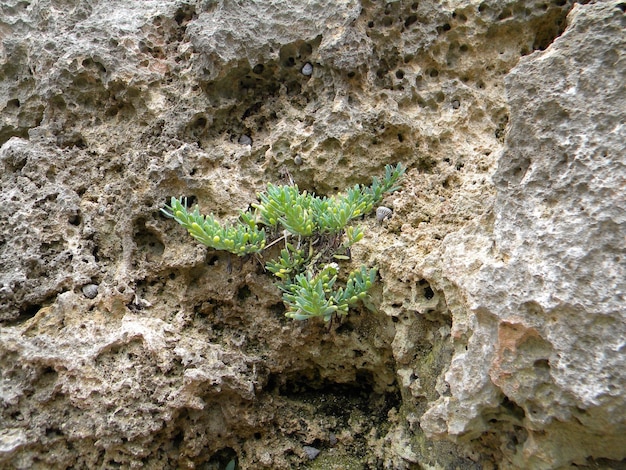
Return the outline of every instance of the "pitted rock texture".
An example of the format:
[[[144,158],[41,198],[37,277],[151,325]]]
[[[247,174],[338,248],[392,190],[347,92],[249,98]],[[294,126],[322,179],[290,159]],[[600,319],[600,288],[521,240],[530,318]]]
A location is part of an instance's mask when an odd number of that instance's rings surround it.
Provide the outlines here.
[[[234,458],[239,468],[556,468],[572,464],[597,468],[623,459],[623,298],[623,140],[623,3],[574,4],[570,1],[327,1],[133,0],[8,0],[0,3],[0,458],[2,468],[223,468]],[[363,264],[379,266],[380,280],[372,294],[378,313],[355,308],[341,325],[287,321],[278,289],[256,259],[236,259],[200,246],[159,211],[170,196],[185,196],[222,220],[233,219],[267,184],[293,180],[303,189],[327,195],[380,174],[385,164],[398,162],[409,168],[402,190],[384,199],[394,215],[379,225],[373,215],[362,221],[367,237],[354,247],[350,269]],[[313,461],[307,448],[321,450]]]
[[[427,412],[421,426],[429,432],[461,437],[507,429],[506,440],[516,437],[514,445],[502,446],[508,460],[523,468],[558,468],[571,463],[583,464],[591,456],[619,461],[626,457],[626,374],[624,353],[626,333],[626,270],[624,238],[626,234],[626,131],[625,46],[626,19],[623,4],[608,3],[576,8],[569,14],[570,27],[546,51],[523,58],[506,78],[511,125],[494,179],[497,191],[489,233],[484,225],[461,231],[445,240],[446,277],[455,282],[466,297],[465,321],[453,324],[453,336],[467,348],[455,355],[445,376],[451,392]],[[500,404],[509,413],[494,414]]]

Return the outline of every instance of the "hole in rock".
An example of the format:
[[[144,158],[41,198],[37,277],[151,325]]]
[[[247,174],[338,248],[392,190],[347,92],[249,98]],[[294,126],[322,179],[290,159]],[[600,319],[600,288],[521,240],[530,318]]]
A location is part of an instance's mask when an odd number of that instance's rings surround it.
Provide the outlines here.
[[[193,127],[202,129],[203,128],[207,125],[207,121],[206,117],[202,116],[200,116],[196,118],[192,125]]]
[[[404,24],[406,28],[410,27],[412,25],[417,22],[417,16],[415,15],[411,15],[406,19]]]
[[[195,12],[195,7],[189,4],[185,4],[185,5],[178,9],[175,14],[174,19],[179,26],[183,26],[187,23],[194,18]]]
[[[497,20],[503,20],[509,18],[513,16],[513,14],[511,10],[507,8],[506,8],[498,15]]]
[[[280,302],[274,304],[269,307],[269,311],[273,314],[277,316],[284,317],[286,310],[284,303]]]
[[[524,158],[518,163],[520,164],[516,166],[511,170],[507,173],[510,173],[510,182],[514,184],[518,183],[522,180],[529,168],[531,163],[528,158]]]
[[[171,441],[172,445],[175,449],[179,449],[184,440],[184,433],[181,431],[174,436]]]
[[[252,295],[252,293],[247,285],[245,285],[238,289],[237,294],[237,299],[240,301],[244,301]]]
[[[309,369],[286,374],[271,374],[268,381],[268,388],[291,400],[312,404],[315,409],[315,416],[325,415],[335,417],[342,425],[346,425],[354,410],[358,409],[375,422],[380,423],[387,421],[387,412],[393,407],[398,407],[400,403],[400,395],[396,384],[391,384],[393,388],[387,393],[380,393],[375,391],[377,385],[371,372],[367,371],[357,371],[355,382],[345,383],[337,383],[321,378],[319,370],[315,369]],[[388,388],[389,384],[377,384]]]
[[[432,299],[434,296],[434,292],[430,286],[428,286],[424,288],[424,297],[428,300]]]
[[[466,22],[467,20],[467,16],[462,13],[460,13],[454,12],[452,16],[454,18],[461,22]]]
[[[5,323],[6,325],[10,326],[14,325],[18,325],[27,321],[35,316],[44,305],[42,304],[26,304],[19,309],[19,316],[13,320]]]
[[[47,438],[52,438],[59,437],[63,435],[62,431],[58,428],[55,427],[45,428],[45,434]]]
[[[73,225],[74,226],[79,226],[82,220],[79,214],[73,214],[75,215],[71,215],[68,219],[69,224]]]
[[[70,148],[74,147],[79,148],[86,148],[87,145],[83,138],[81,134],[77,132],[70,132],[72,133],[58,135],[56,139],[57,146],[64,148]]]
[[[142,252],[146,260],[150,261],[155,257],[159,257],[163,254],[165,247],[158,235],[148,228],[146,226],[146,219],[140,218],[135,222],[134,229],[134,239],[139,252]]]
[[[347,334],[353,331],[354,331],[354,326],[348,321],[343,320],[345,321],[336,329],[336,334]]]
[[[508,414],[519,420],[521,420],[525,417],[525,413],[523,408],[522,408],[505,396],[500,404],[502,408],[506,410]]]
[[[225,469],[230,462],[234,460],[236,461],[237,455],[234,449],[229,447],[225,447],[216,452],[210,459],[206,468],[216,468]]]

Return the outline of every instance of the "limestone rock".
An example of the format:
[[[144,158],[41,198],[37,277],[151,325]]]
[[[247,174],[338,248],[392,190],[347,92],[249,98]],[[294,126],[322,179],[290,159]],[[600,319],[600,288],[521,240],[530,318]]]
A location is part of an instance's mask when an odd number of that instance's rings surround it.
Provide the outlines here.
[[[568,17],[569,27],[547,50],[523,58],[507,77],[506,84],[511,111],[510,128],[494,179],[497,191],[490,226],[474,227],[449,236],[445,241],[447,277],[458,286],[467,300],[467,319],[453,326],[453,338],[465,347],[455,355],[446,376],[452,396],[442,398],[423,416],[422,427],[432,434],[475,437],[502,428],[505,441],[516,435],[516,444],[507,446],[505,454],[512,464],[526,468],[557,468],[572,462],[580,464],[591,458],[619,460],[626,458],[626,373],[624,354],[626,331],[624,296],[626,292],[626,196],[623,190],[626,179],[626,92],[623,79],[626,74],[626,19],[622,6],[609,2],[575,7]]]
[[[359,4],[354,0],[342,0],[334,3],[332,8],[322,1],[297,2],[286,8],[283,0],[251,1],[239,4],[223,0],[207,3],[187,29],[193,48],[207,57],[208,79],[215,79],[224,68],[224,64],[247,61],[250,68],[257,66],[264,67],[265,62],[279,63],[283,67],[292,67],[301,68],[312,51],[310,43],[341,31],[358,17],[360,10]]]
[[[623,363],[620,359],[623,219],[622,180],[623,89],[612,87],[623,75],[623,5],[612,1],[574,7],[572,0],[380,1],[82,0],[0,1],[0,442],[0,468],[222,468],[235,459],[239,468],[308,468],[305,444],[321,450],[314,463],[335,468],[537,468],[623,458]],[[381,275],[373,294],[378,313],[355,308],[342,324],[286,321],[279,291],[257,260],[236,259],[200,246],[159,211],[171,196],[183,197],[220,220],[233,220],[267,184],[294,180],[301,188],[328,196],[355,184],[366,184],[388,164],[398,162],[409,167],[403,188],[381,202],[394,213],[380,225],[373,214],[362,221],[366,239],[354,246],[350,268],[376,264]]]

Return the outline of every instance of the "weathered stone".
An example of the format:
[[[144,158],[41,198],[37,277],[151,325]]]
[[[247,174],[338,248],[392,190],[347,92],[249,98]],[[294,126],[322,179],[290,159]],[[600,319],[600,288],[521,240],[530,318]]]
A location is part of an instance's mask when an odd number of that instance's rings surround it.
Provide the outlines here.
[[[457,285],[466,299],[467,318],[453,325],[453,337],[461,347],[445,376],[452,396],[439,399],[424,415],[421,425],[428,433],[463,437],[502,432],[504,454],[510,464],[525,468],[554,468],[598,458],[618,460],[626,458],[626,364],[624,354],[626,331],[625,299],[626,291],[626,197],[623,189],[626,182],[626,90],[623,85],[626,74],[626,18],[622,7],[614,2],[575,7],[570,14],[568,29],[546,50],[523,58],[507,77],[506,84],[511,111],[510,128],[494,179],[498,191],[488,225],[478,225],[449,236],[445,242],[446,276]]]
[[[306,58],[312,53],[312,46],[307,43],[317,41],[321,37],[334,34],[357,19],[361,8],[356,0],[341,0],[334,3],[331,9],[326,2],[317,0],[293,3],[288,8],[282,0],[255,0],[242,3],[237,3],[226,0],[220,0],[216,2],[205,2],[202,9],[187,28],[187,33],[196,51],[202,53],[206,59],[207,79],[213,80],[224,70],[229,71],[230,67],[224,68],[224,64],[234,64],[245,60],[250,67],[270,61],[282,67],[295,67],[298,71],[306,62]]]
[[[618,458],[622,396],[620,379],[617,299],[594,300],[620,262],[599,251],[592,251],[607,270],[597,273],[583,257],[589,247],[617,247],[619,167],[608,172],[580,149],[597,149],[610,98],[617,123],[621,96],[602,87],[621,75],[620,2],[578,6],[566,34],[550,49],[524,58],[508,82],[511,119],[504,78],[523,56],[546,48],[563,30],[571,2],[537,2],[533,0],[337,2],[139,0],[0,1],[0,466],[4,468],[225,467],[235,456],[240,468],[302,468],[309,464],[301,443],[330,442],[333,447],[315,460],[339,468],[478,468],[548,466],[594,458]],[[386,164],[401,161],[409,168],[403,189],[382,201],[394,213],[381,226],[372,215],[362,220],[366,238],[352,249],[352,266],[378,265],[381,279],[373,294],[378,313],[355,309],[341,324],[287,322],[278,289],[256,260],[239,260],[200,246],[159,211],[171,196],[182,196],[221,220],[234,219],[269,182],[295,181],[302,188],[324,196],[379,175]],[[605,74],[580,85],[584,99],[598,104],[597,116],[557,81],[582,69],[598,74],[603,65]],[[620,128],[606,131],[607,162],[617,161]],[[567,252],[572,270],[589,276],[584,283],[558,263],[566,237],[577,250]],[[558,171],[552,166],[555,147],[571,156]],[[554,192],[542,175],[559,182],[559,192],[544,208],[542,198]],[[594,375],[586,363],[604,366],[615,378]],[[538,153],[537,135],[548,138]],[[573,449],[567,438],[586,442]],[[528,170],[517,182],[516,167]],[[513,233],[527,237],[518,246]],[[533,229],[542,243],[526,235]]]
[[[313,460],[319,455],[321,451],[318,449],[314,447],[310,446],[303,446],[303,449],[306,455],[309,460]]]

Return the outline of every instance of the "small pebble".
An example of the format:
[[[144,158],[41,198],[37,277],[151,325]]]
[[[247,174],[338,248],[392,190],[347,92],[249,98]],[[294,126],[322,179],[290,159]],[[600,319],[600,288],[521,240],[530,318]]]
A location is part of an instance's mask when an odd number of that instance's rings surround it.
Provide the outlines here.
[[[306,76],[311,76],[313,72],[313,68],[312,64],[307,62],[308,63],[305,63],[301,70],[301,73]]]
[[[245,134],[244,134],[242,135],[241,135],[238,141],[239,144],[244,145],[252,145],[252,141],[251,137]]]
[[[300,155],[296,155],[294,159],[294,163],[299,166],[303,163],[303,160],[301,156]]]
[[[303,448],[309,459],[309,460],[313,460],[319,455],[320,451],[319,449],[309,446],[304,446]]]
[[[335,434],[334,433],[330,433],[329,438],[329,443],[331,446],[335,446],[337,444],[338,440]]]
[[[85,297],[91,299],[95,298],[98,294],[98,286],[94,284],[88,284],[84,286],[81,289]]]
[[[460,101],[458,100],[454,100],[453,102],[452,100],[452,105],[453,109],[458,109],[460,106]]]

